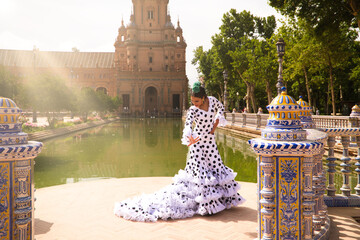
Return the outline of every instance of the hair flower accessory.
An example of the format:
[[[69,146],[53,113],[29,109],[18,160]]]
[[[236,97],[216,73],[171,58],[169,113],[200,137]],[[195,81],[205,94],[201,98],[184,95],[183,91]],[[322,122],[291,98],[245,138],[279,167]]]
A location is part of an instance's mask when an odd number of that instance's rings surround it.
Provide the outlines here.
[[[198,81],[194,83],[192,89],[193,92],[196,93],[200,92],[201,83]]]

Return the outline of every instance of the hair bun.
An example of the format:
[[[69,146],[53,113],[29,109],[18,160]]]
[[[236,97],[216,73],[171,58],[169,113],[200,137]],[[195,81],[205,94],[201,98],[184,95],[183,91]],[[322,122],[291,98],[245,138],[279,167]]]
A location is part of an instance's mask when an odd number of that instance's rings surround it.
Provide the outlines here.
[[[198,81],[194,83],[192,89],[193,92],[196,93],[200,92],[201,83]]]

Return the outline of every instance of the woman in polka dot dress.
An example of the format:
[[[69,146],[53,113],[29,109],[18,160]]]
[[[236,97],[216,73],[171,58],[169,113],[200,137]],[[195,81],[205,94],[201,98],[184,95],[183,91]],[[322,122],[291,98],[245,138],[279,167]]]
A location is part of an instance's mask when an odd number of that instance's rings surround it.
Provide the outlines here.
[[[214,214],[221,211],[243,203],[244,199],[238,193],[240,186],[234,179],[236,175],[232,170],[224,165],[218,152],[215,140],[214,132],[219,123],[221,126],[226,125],[226,121],[224,117],[224,107],[216,98],[206,95],[205,89],[200,86],[200,82],[196,82],[192,90],[191,100],[194,106],[189,108],[185,125],[183,132],[182,143],[187,145],[190,149],[185,169],[180,171],[174,176],[172,184],[152,194],[147,194],[123,201],[115,204],[114,212],[117,216],[134,221],[151,221],[186,218],[198,214],[203,215]],[[193,123],[195,123],[195,128],[193,129]]]

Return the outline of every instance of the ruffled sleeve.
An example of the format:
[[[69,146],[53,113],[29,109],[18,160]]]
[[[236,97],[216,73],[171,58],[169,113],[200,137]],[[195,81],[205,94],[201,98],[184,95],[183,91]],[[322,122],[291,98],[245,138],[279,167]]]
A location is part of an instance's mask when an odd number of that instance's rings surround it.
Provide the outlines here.
[[[223,104],[218,100],[214,97],[212,97],[213,102],[214,106],[217,111],[217,112],[214,118],[214,123],[218,118],[219,120],[219,126],[226,126],[227,122],[227,121],[224,116],[224,112],[225,110]]]
[[[182,140],[181,138],[182,144],[187,145],[190,143],[188,137],[191,136],[192,136],[192,124],[194,120],[195,112],[193,107],[190,107],[187,113],[187,115],[185,125],[183,131]]]

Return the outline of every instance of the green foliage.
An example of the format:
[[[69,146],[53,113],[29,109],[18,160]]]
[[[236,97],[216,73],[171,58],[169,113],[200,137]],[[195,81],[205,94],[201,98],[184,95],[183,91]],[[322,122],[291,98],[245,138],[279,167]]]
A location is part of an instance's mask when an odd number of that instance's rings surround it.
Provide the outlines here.
[[[316,35],[312,27],[304,20],[288,19],[279,29],[274,38],[278,38],[282,37],[286,43],[286,50],[284,66],[284,78],[288,87],[289,93],[297,97],[301,95],[308,99],[310,105],[324,113],[329,114],[332,112],[343,112],[341,102],[350,100],[355,101],[354,94],[349,93],[341,99],[340,92],[343,92],[350,83],[351,79],[344,73],[345,69],[351,68],[354,51],[356,32],[345,27],[341,28],[337,31],[328,30],[323,32],[322,36]],[[332,104],[332,110],[329,109],[329,104]]]
[[[22,131],[27,133],[31,133],[45,130],[48,128],[46,126],[42,126],[32,123],[28,123],[28,122],[22,125]]]
[[[338,111],[337,104],[338,97],[336,91],[339,82],[335,73],[339,69],[345,69],[351,54],[348,48],[353,45],[358,33],[351,28],[356,27],[360,27],[360,19],[359,15],[360,9],[360,2],[357,0],[304,0],[300,1],[296,0],[270,0],[269,3],[285,15],[290,16],[293,20],[296,19],[300,22],[304,21],[305,30],[314,38],[319,46],[317,50],[319,53],[319,63],[321,68],[327,68],[328,72],[328,88],[331,94],[332,113],[334,114]],[[326,102],[326,112],[328,113],[328,107]]]
[[[197,65],[198,72],[203,76],[208,92],[216,96],[223,96],[224,88],[224,82],[222,72],[225,68],[229,71],[228,88],[228,109],[243,107],[246,99],[246,107],[254,113],[259,105],[263,108],[269,103],[276,92],[275,85],[277,80],[278,70],[276,43],[279,38],[283,38],[286,44],[286,52],[283,63],[283,78],[289,94],[297,98],[301,95],[316,109],[323,113],[340,112],[347,115],[351,106],[360,101],[360,45],[358,40],[359,32],[354,29],[354,20],[358,20],[353,15],[360,6],[353,0],[336,2],[319,0],[311,1],[291,1],[273,0],[269,2],[284,14],[289,16],[275,32],[276,23],[275,17],[271,16],[264,18],[257,17],[246,11],[238,13],[233,9],[223,15],[222,24],[219,28],[220,32],[213,35],[212,40],[212,47],[206,51],[201,46],[196,49],[192,64]],[[347,7],[347,13],[343,9]]]
[[[205,82],[206,89],[208,94],[215,96],[221,100],[223,91],[224,83],[222,73],[223,69],[219,63],[220,61],[214,48],[207,51],[203,51],[203,47],[201,46],[194,50],[194,57],[191,64],[195,65],[198,64],[197,70],[202,76]]]
[[[75,102],[76,98],[72,90],[66,85],[64,80],[59,77],[55,76],[51,74],[37,74],[32,76],[31,76],[25,85],[25,97],[27,100],[28,107],[29,107],[37,111],[45,112],[47,117],[50,128],[54,128],[56,123],[58,119],[55,112],[66,111],[72,111],[75,106]]]
[[[43,112],[46,114],[50,128],[54,128],[58,123],[57,113],[61,111],[81,112],[86,117],[83,119],[87,119],[88,112],[95,111],[100,113],[104,116],[106,112],[116,112],[121,104],[121,99],[118,97],[110,97],[101,91],[97,92],[90,88],[85,88],[81,91],[78,91],[69,87],[68,86],[63,79],[53,74],[45,73],[31,75],[26,79],[22,79],[14,75],[4,67],[0,66],[0,96],[11,98],[17,103],[20,108]],[[35,126],[24,126],[30,128]]]
[[[199,47],[195,50],[192,64],[198,65],[197,69],[202,75],[209,93],[219,97],[223,95],[224,89],[224,80],[222,74],[225,68],[229,73],[228,86],[228,95],[229,104],[225,109],[231,109],[234,107],[243,108],[245,99],[248,110],[251,102],[253,112],[257,111],[257,106],[259,103],[266,104],[262,99],[258,101],[255,92],[258,93],[257,89],[263,87],[267,89],[266,94],[271,97],[272,93],[271,84],[272,78],[276,72],[276,62],[272,56],[276,46],[268,41],[275,31],[276,21],[274,16],[270,16],[266,18],[257,17],[246,11],[238,13],[235,9],[231,9],[229,12],[224,14],[220,28],[220,33],[215,34],[212,38],[212,48],[207,51],[203,51],[203,47]]]
[[[13,74],[8,70],[4,67],[0,65],[0,96],[2,97],[6,97],[11,99],[18,103],[24,102],[22,95],[23,89],[23,88],[18,77]]]
[[[354,60],[355,67],[352,70],[350,77],[351,80],[358,80],[359,84],[359,88],[360,86],[360,57],[355,57]]]
[[[59,77],[49,74],[39,74],[37,75],[33,75],[27,82],[25,86],[26,91],[25,93],[30,106],[31,107],[40,111],[47,112],[58,112],[64,110],[70,111],[74,109],[76,99],[74,94],[72,90],[66,85],[64,80]]]
[[[292,17],[297,17],[306,20],[307,23],[314,27],[316,33],[321,34],[329,29],[338,29],[341,25],[345,24],[349,26],[354,26],[359,20],[360,4],[358,0],[287,0],[269,0],[270,5],[278,10],[283,14]]]
[[[83,114],[83,118],[86,122],[89,112],[94,111],[100,112],[103,116],[106,112],[116,111],[119,107],[121,105],[121,101],[119,97],[111,97],[101,91],[97,92],[93,89],[89,87],[87,87],[82,89],[78,95],[78,100],[77,111]]]

